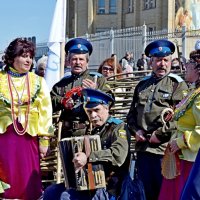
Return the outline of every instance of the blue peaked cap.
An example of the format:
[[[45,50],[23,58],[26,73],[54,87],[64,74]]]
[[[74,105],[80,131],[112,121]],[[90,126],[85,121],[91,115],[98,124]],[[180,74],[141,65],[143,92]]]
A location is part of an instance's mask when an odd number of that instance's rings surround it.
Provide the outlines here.
[[[153,42],[152,42],[146,46],[145,51],[145,55],[148,57],[163,57],[168,56],[174,53],[175,51],[175,47],[173,43],[167,40],[157,40]]]
[[[82,54],[89,53],[90,56],[93,50],[92,44],[87,40],[83,38],[75,38],[70,40],[66,43],[65,48],[65,52],[68,53],[68,52],[73,53]]]
[[[100,104],[108,105],[108,106],[113,104],[114,103],[114,99],[109,95],[99,90],[92,89],[90,88],[85,88],[87,89],[83,89],[82,92],[84,100],[85,107],[88,108],[92,108],[98,106]]]

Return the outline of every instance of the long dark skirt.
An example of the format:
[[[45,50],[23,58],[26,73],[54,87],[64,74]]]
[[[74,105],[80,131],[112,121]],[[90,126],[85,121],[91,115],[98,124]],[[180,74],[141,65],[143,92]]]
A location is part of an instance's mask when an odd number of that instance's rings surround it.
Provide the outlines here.
[[[182,195],[180,200],[195,200],[200,199],[200,149],[199,151],[196,158],[195,163],[194,163],[189,175],[189,176],[186,183],[182,193]]]
[[[181,193],[186,182],[192,167],[193,163],[194,162],[184,161],[186,160],[181,160],[181,175],[180,175],[173,179],[167,179],[163,178],[163,180],[159,197],[159,200],[179,200],[180,198]]]
[[[3,173],[3,178],[6,183],[10,184],[11,188],[6,190],[2,197],[10,199],[36,200],[41,196],[42,192],[41,175],[40,171],[39,158],[39,153],[38,142],[37,137],[33,137],[26,133],[25,135],[21,136],[16,133],[12,125],[10,125],[5,133],[0,134],[0,169]]]

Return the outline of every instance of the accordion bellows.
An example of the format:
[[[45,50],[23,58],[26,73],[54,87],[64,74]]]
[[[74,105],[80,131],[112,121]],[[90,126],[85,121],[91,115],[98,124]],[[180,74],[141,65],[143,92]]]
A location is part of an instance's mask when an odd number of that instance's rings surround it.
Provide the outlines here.
[[[98,151],[101,150],[101,143],[99,135],[86,135],[88,136],[84,136],[67,138],[62,139],[59,143],[60,155],[61,155],[62,165],[64,174],[65,182],[67,188],[74,188],[77,190],[91,190],[101,188],[106,188],[105,175],[103,168],[103,165],[98,163],[88,163],[77,173],[75,172],[74,165],[72,161],[75,153],[80,152],[84,152],[87,156],[88,152],[88,148],[90,152],[94,151]]]

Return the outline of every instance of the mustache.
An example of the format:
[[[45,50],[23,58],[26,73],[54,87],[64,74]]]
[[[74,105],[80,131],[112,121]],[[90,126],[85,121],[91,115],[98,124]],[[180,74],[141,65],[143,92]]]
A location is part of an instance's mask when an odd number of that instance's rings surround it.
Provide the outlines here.
[[[161,67],[157,68],[157,70],[166,70],[166,68],[164,67]]]
[[[95,118],[90,120],[91,122],[100,120],[100,118],[98,117]]]

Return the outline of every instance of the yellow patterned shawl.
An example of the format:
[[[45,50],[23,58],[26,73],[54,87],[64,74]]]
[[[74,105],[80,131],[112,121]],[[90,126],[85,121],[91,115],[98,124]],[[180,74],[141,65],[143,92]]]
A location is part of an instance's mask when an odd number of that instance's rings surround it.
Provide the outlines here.
[[[52,117],[52,108],[50,95],[49,90],[44,79],[44,78],[37,76],[34,72],[29,72],[30,93],[31,101],[29,117],[28,125],[27,129],[27,133],[33,136],[49,136],[53,134]],[[11,98],[9,90],[7,74],[5,71],[1,71],[0,74],[0,134],[4,133],[9,125],[13,123],[11,113]],[[19,94],[21,95],[23,90],[24,90],[21,100],[22,102],[26,102],[28,98],[27,91],[27,87],[24,88],[24,77],[12,77],[12,80]],[[23,128],[25,124],[25,114],[27,105],[21,105],[21,121]],[[18,97],[12,84],[12,87],[14,102],[17,102]],[[15,116],[18,116],[18,109],[15,103]]]
[[[195,159],[198,151],[200,147],[200,95],[199,91],[200,89],[195,89],[190,95],[184,103],[180,104],[179,108],[177,110],[177,116],[179,117],[177,123],[177,131],[178,135],[176,141],[178,146],[181,150],[183,155],[183,159],[185,160],[194,162]]]

